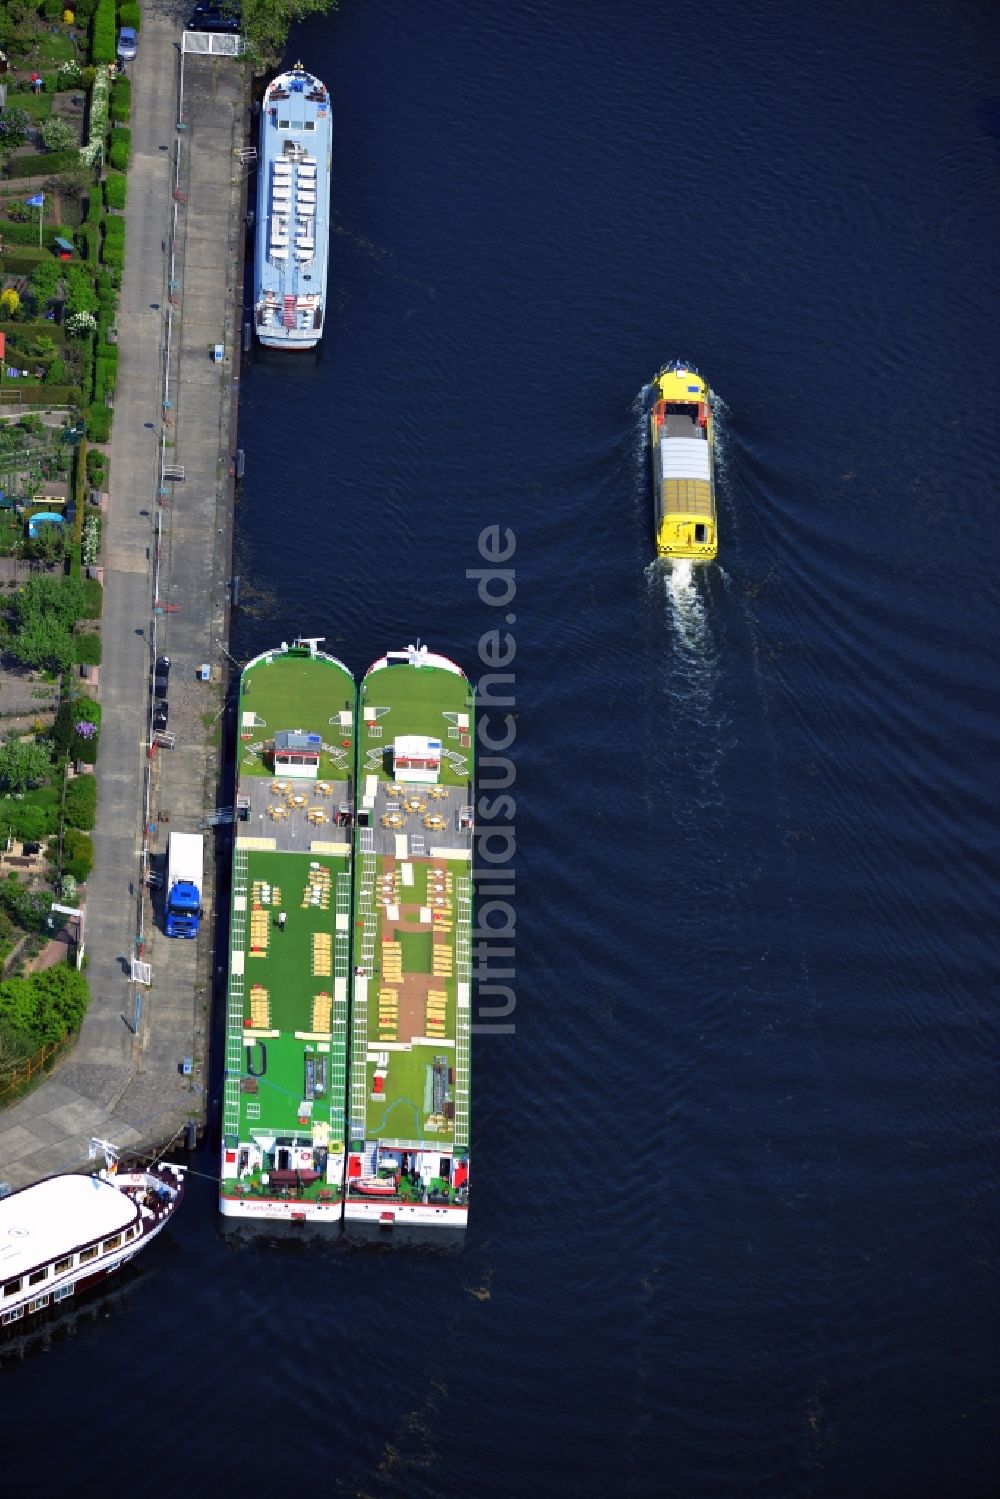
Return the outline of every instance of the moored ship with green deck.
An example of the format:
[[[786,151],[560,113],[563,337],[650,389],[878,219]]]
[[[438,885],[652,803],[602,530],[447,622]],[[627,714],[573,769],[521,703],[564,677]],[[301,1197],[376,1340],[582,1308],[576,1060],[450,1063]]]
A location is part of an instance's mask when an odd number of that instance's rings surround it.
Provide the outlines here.
[[[459,666],[419,645],[385,655],[370,668],[361,685],[358,702],[357,847],[354,874],[355,912],[345,1220],[379,1225],[464,1227],[468,1216],[470,1159],[470,1063],[474,721],[474,691]]]
[[[243,669],[240,688],[220,1190],[220,1211],[231,1217],[341,1224],[345,1158],[345,1102],[350,976],[355,682],[347,667],[319,649],[320,639],[303,639],[257,656]]]

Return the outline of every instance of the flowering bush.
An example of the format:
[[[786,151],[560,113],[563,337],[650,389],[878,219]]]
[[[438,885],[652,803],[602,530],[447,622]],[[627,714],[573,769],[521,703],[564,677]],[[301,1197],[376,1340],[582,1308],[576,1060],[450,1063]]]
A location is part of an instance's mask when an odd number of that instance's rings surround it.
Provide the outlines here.
[[[93,313],[86,311],[81,311],[71,315],[66,322],[66,329],[73,338],[83,338],[97,330],[97,320]]]
[[[86,720],[79,720],[74,725],[74,730],[77,735],[84,739],[89,740],[94,738],[97,732],[97,726],[93,723]]]
[[[89,136],[87,144],[80,149],[81,159],[95,171],[102,161],[108,122],[110,91],[109,69],[105,63],[97,67],[91,96],[90,107]]]
[[[61,84],[66,88],[76,87],[81,83],[82,77],[81,67],[77,61],[71,60],[59,64],[58,73]]]
[[[100,521],[97,515],[89,515],[85,520],[82,537],[82,561],[85,566],[91,566],[96,564],[98,559],[100,546]]]
[[[63,150],[76,144],[76,131],[65,120],[55,117],[45,121],[41,128],[42,143],[47,151],[58,151]]]

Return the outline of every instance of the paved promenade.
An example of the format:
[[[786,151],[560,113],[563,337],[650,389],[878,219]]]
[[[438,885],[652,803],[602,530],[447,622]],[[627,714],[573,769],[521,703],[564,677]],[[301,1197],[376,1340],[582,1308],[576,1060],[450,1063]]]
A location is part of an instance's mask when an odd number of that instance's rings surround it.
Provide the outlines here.
[[[232,467],[239,365],[238,272],[242,265],[243,184],[236,152],[245,139],[245,72],[232,59],[184,58],[184,130],[177,130],[181,32],[178,17],[145,9],[138,56],[133,65],[133,163],[128,177],[127,258],[118,319],[120,354],[105,540],[105,591],[100,695],[103,711],[94,871],[87,886],[86,943],[93,1000],[76,1050],[34,1093],[0,1114],[0,1177],[18,1186],[52,1171],[81,1167],[91,1134],[137,1150],[161,1143],[207,1112],[205,1058],[212,987],[214,832],[206,833],[205,919],[197,942],[164,939],[159,902],[154,913],[142,888],[144,807],[150,810],[150,866],[161,873],[169,830],[194,831],[217,802],[231,549]],[[155,652],[171,656],[169,727],[176,745],[146,758],[150,670]],[[152,966],[151,986],[135,986],[128,977],[131,957],[140,954]],[[196,668],[205,660],[213,666],[211,683],[196,681]],[[225,363],[213,364],[209,349],[222,341]],[[163,464],[184,478],[161,483]],[[192,1076],[181,1075],[184,1057],[193,1058]]]

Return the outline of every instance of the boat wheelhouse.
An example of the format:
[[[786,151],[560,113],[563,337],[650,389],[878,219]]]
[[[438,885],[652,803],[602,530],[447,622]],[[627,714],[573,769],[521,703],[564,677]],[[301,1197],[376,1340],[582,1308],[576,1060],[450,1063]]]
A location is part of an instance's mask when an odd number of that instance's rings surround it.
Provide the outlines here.
[[[355,938],[345,1221],[376,1224],[464,1227],[468,1213],[470,1161],[470,1062],[473,794],[474,772],[474,692],[461,668],[420,646],[389,653],[369,668],[359,692]]]
[[[350,971],[355,682],[348,669],[310,638],[266,652],[248,663],[241,677],[226,1036],[220,1211],[234,1217],[340,1224],[345,1157],[345,1102]]]
[[[291,71],[274,78],[266,90],[262,104],[258,159],[258,193],[255,259],[254,316],[258,339],[267,347],[307,351],[318,343],[324,331],[328,258],[332,123],[328,91],[323,83],[297,63]]]
[[[184,1168],[163,1164],[145,1168],[118,1170],[116,1156],[108,1150],[108,1168],[96,1175],[64,1174],[48,1177],[0,1199],[0,1325],[6,1327],[82,1292],[119,1270],[161,1232],[183,1201]]]
[[[650,429],[655,518],[655,540],[659,557],[708,561],[717,557],[717,520],[714,477],[713,432],[711,393],[706,383],[691,366],[679,363],[664,367],[654,381],[655,398],[650,417]]]

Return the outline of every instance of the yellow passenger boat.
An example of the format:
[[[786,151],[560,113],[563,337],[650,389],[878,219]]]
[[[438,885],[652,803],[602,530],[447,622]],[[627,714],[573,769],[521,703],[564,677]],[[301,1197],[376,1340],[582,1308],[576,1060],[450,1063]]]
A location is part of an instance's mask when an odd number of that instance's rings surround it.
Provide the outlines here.
[[[715,499],[711,394],[707,383],[688,365],[677,363],[664,367],[654,381],[654,403],[650,417],[655,519],[655,537],[658,555],[667,558],[709,561],[717,556],[717,516]]]

